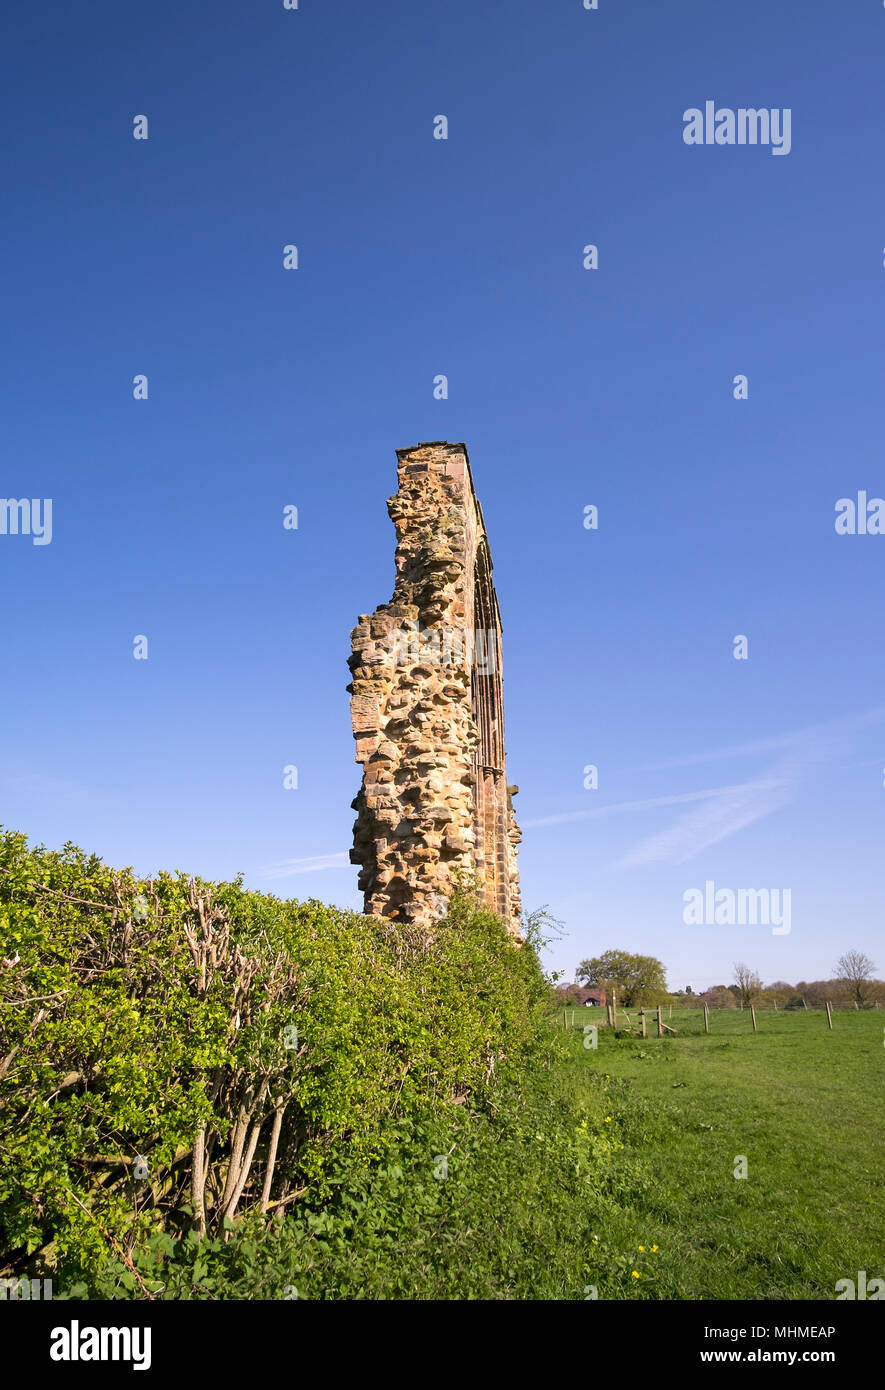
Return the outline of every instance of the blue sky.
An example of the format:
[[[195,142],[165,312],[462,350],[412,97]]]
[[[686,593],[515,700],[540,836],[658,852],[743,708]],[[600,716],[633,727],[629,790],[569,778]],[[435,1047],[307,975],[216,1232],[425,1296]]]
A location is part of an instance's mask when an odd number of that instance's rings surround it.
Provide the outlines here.
[[[52,544],[0,535],[5,627],[0,821],[54,847],[69,839],[115,863],[245,878],[250,886],[359,907],[355,869],[346,864],[358,781],[345,692],[351,626],[392,593],[394,533],[384,503],[395,487],[395,449],[433,438],[466,441],[488,527],[503,618],[509,780],[519,784],[523,899],[566,920],[550,962],[571,977],[578,960],[615,946],[661,956],[673,987],[726,982],[739,958],[770,980],[828,977],[845,946],[864,948],[883,969],[885,754],[881,584],[885,537],[835,534],[836,499],[885,493],[882,444],[885,7],[863,4],[616,0],[430,4],[303,0],[297,13],[272,3],[101,4],[18,7],[7,18],[10,72],[4,85],[3,495],[54,499]],[[711,99],[720,107],[790,108],[793,149],[685,145],[682,113]],[[683,925],[683,894],[711,879],[717,887],[791,890],[791,927]],[[599,246],[599,270],[582,268],[585,244]],[[148,376],[149,400],[133,400],[132,378]],[[282,529],[285,505],[299,507],[299,530]],[[148,636],[149,660],[133,660],[133,637]],[[299,246],[299,270],[281,268],[288,243]],[[433,400],[436,374],[449,377],[449,400]],[[435,115],[448,116],[449,140],[433,140]],[[583,529],[586,505],[599,507],[599,531]],[[732,658],[735,635],[749,637],[749,659]],[[138,114],[148,115],[149,140],[131,138]],[[737,373],[749,377],[748,400],[732,398]],[[599,790],[583,789],[589,763],[599,766]],[[284,790],[283,767],[295,764],[300,786]]]

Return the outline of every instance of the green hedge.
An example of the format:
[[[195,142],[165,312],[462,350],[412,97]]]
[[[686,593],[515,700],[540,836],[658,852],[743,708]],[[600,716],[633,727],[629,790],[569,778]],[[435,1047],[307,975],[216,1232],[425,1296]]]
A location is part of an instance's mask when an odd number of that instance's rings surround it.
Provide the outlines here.
[[[399,1124],[440,1121],[466,1100],[479,1105],[491,1087],[515,1078],[545,1006],[547,989],[533,948],[516,944],[496,917],[476,907],[468,890],[459,891],[432,935],[311,901],[300,903],[244,890],[241,881],[214,884],[166,873],[145,881],[68,845],[59,852],[29,848],[24,835],[0,832],[0,1271],[18,1271],[38,1263],[92,1286],[108,1260],[130,1270],[132,1253],[153,1231],[224,1238],[241,1216],[295,1210],[304,1193],[321,1198],[340,1155],[367,1168],[383,1161]]]

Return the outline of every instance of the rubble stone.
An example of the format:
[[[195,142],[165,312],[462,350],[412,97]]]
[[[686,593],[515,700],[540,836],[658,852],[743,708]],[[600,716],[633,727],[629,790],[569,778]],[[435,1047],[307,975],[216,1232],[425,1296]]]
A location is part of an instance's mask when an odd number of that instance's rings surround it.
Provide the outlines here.
[[[476,876],[482,900],[518,935],[521,907],[516,855],[521,837],[511,802],[518,789],[506,783],[501,665],[501,623],[486,532],[465,446],[437,441],[398,451],[398,493],[387,502],[397,535],[395,587],[391,602],[361,616],[351,635],[351,711],[357,762],[363,765],[363,785],[352,806],[357,813],[351,862],[362,866],[359,878],[366,912],[406,922],[431,922],[439,916],[459,870]]]

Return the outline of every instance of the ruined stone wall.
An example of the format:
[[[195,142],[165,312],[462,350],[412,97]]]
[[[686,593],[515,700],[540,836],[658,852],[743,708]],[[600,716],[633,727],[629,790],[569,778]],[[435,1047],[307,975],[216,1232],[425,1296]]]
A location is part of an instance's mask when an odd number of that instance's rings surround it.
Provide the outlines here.
[[[521,909],[515,850],[520,840],[505,770],[499,610],[481,508],[475,496],[465,445],[441,442],[398,451],[398,493],[387,502],[397,533],[395,586],[392,601],[361,617],[351,636],[351,710],[357,762],[363,765],[363,785],[353,805],[357,812],[351,861],[362,866],[358,884],[365,893],[365,912],[412,922],[432,920],[444,912],[456,869],[476,873],[484,901],[518,932]]]

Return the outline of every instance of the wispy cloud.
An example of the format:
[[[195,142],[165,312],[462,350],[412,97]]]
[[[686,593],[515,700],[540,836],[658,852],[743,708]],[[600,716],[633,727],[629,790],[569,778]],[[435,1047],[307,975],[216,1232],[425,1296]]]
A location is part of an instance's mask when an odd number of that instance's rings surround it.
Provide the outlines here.
[[[859,714],[835,719],[808,726],[800,730],[696,754],[687,755],[662,762],[641,766],[638,771],[659,771],[780,751],[791,747],[799,749],[825,746],[835,741],[841,744],[846,736],[863,728],[885,723],[885,706],[878,706]]]
[[[640,841],[613,866],[623,868],[659,863],[680,863],[794,802],[798,787],[813,767],[836,760],[850,747],[853,735],[862,729],[885,723],[885,706],[879,706],[860,714],[815,724],[796,731],[679,758],[639,770],[660,771],[775,752],[784,754],[772,766],[750,780],[716,787],[616,803],[522,821],[526,829],[685,805],[693,807],[668,827]],[[260,870],[263,877],[272,880],[350,866],[347,851],[283,861]]]
[[[704,804],[681,818],[670,828],[644,840],[617,862],[616,868],[634,867],[654,863],[682,863],[755,822],[792,802],[794,794],[794,782],[788,777],[769,777],[727,788],[708,796]]]
[[[642,811],[666,806],[706,800],[738,789],[729,787],[718,788],[685,793],[661,796],[642,800],[615,803],[578,811],[556,814],[550,816],[519,822],[524,829],[564,823],[572,821],[605,817],[610,815]]]
[[[795,731],[678,758],[639,770],[655,772],[777,752],[782,755],[753,778],[723,786],[622,802],[548,816],[523,822],[526,829],[681,805],[693,806],[668,827],[640,841],[614,864],[615,869],[659,863],[679,864],[794,802],[800,786],[814,767],[841,759],[851,747],[858,731],[885,723],[885,706],[878,706],[862,713],[822,722]]]
[[[682,863],[706,849],[793,802],[800,785],[812,768],[837,760],[851,744],[854,736],[863,728],[873,727],[885,721],[885,707],[879,706],[863,713],[824,722],[773,738],[749,742],[730,748],[677,760],[666,766],[674,767],[753,755],[778,750],[785,754],[758,777],[714,793],[700,807],[678,819],[674,825],[642,841],[617,862],[616,868],[635,867],[655,863]]]
[[[269,879],[280,879],[302,874],[349,866],[349,852],[340,852],[310,857],[287,860],[260,870],[262,876]]]

